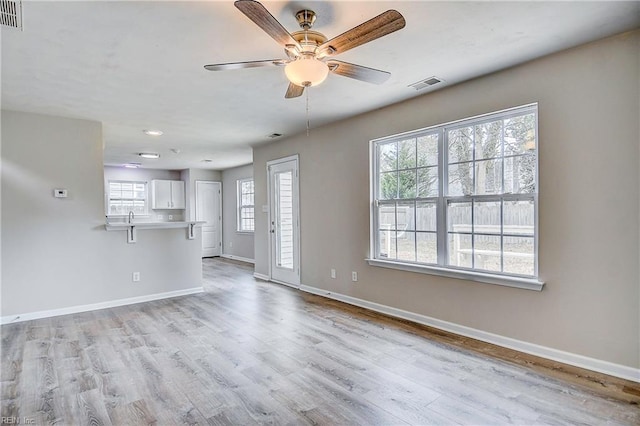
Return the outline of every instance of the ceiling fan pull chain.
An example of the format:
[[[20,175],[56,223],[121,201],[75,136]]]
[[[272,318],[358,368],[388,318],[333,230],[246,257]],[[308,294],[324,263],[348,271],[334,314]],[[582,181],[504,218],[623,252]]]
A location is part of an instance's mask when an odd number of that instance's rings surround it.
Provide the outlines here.
[[[310,128],[309,109],[309,88],[307,88],[306,93],[306,131],[308,137],[310,133]]]

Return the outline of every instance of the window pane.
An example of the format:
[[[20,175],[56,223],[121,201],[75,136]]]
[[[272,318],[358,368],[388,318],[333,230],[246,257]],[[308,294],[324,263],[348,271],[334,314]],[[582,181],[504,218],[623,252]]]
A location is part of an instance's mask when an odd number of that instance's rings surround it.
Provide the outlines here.
[[[397,222],[398,230],[415,230],[415,204],[412,200],[411,202],[397,202]]]
[[[433,264],[437,263],[437,236],[435,233],[431,233],[417,232],[417,261],[423,263],[428,263]]]
[[[421,168],[417,170],[418,179],[417,188],[417,197],[423,198],[430,197],[434,197],[438,196],[438,170],[437,166],[435,167]]]
[[[437,229],[437,208],[436,203],[428,202],[416,202],[416,229],[420,231],[431,231],[435,232]]]
[[[477,269],[501,272],[501,242],[500,244],[501,236],[494,236],[474,235],[474,268]]]
[[[472,262],[471,235],[468,235],[450,233],[449,236],[448,248],[449,253],[448,264],[452,266],[465,267],[472,268]]]
[[[475,126],[475,160],[502,157],[502,120],[481,124]]]
[[[458,232],[472,232],[471,219],[471,203],[467,202],[450,202],[448,206],[448,215],[447,219],[449,231]]]
[[[379,144],[378,147],[379,171],[382,172],[397,170],[397,145],[395,141],[391,143],[383,144]]]
[[[452,163],[468,161],[472,161],[473,139],[473,127],[467,127],[448,131],[448,162]]]
[[[410,139],[398,142],[398,169],[416,168],[416,139]]]
[[[535,220],[534,211],[534,201],[505,201],[503,205],[503,218],[504,224],[503,226],[505,234],[534,235]]]
[[[397,172],[393,171],[394,172],[381,173],[379,179],[379,199],[393,199],[397,198],[398,185]]]
[[[380,258],[396,259],[396,231],[386,230],[388,231],[379,231],[379,248]]]
[[[489,160],[479,161],[475,163],[475,194],[478,195],[502,193],[502,159],[497,159],[493,160]]]
[[[401,260],[415,262],[416,260],[415,233],[416,232],[403,231],[405,232],[398,232],[397,237],[398,256],[398,260]]]
[[[416,174],[416,170],[415,169],[411,170],[403,171],[398,172],[399,176],[398,185],[398,198],[415,198],[417,194]]]
[[[378,208],[378,215],[379,229],[382,230],[396,229],[395,209],[395,205],[380,205]]]
[[[532,276],[534,275],[534,237],[504,237],[504,272]]]
[[[535,152],[531,152],[520,156],[505,158],[504,171],[504,177],[505,193],[531,193],[535,192],[536,167],[536,157]]]
[[[417,166],[434,166],[438,164],[438,134],[431,134],[433,135],[422,136],[417,139]]]
[[[471,195],[473,191],[472,163],[462,163],[454,165],[448,165],[448,195],[452,196]]]
[[[535,114],[529,114],[504,120],[505,131],[504,146],[505,156],[507,155],[522,154],[536,149],[535,132]]]
[[[473,228],[474,233],[480,233],[501,234],[501,214],[500,210],[501,202],[498,201],[482,202],[475,201],[474,204],[474,230]]]

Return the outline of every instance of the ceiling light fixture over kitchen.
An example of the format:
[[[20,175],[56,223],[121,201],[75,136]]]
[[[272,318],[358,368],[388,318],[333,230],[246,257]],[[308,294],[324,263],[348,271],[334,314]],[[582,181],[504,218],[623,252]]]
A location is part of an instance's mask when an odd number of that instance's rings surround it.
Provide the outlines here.
[[[162,131],[158,130],[143,130],[143,133],[150,136],[160,136],[164,133]]]
[[[138,156],[148,159],[158,159],[160,156],[160,154],[156,153],[138,153]]]

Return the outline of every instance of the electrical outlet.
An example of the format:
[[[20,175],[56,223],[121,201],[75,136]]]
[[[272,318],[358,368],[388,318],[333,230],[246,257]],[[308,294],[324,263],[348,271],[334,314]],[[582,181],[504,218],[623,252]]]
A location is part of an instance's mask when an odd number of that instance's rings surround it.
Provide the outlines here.
[[[168,215],[168,219],[169,221],[173,220],[173,215]]]
[[[336,270],[332,268],[330,272],[331,275],[330,275],[332,279],[336,279]]]
[[[135,282],[139,282],[140,280],[140,272],[133,272],[132,275],[132,281]]]
[[[356,271],[352,271],[352,280],[353,282],[357,282],[358,280],[358,275]]]

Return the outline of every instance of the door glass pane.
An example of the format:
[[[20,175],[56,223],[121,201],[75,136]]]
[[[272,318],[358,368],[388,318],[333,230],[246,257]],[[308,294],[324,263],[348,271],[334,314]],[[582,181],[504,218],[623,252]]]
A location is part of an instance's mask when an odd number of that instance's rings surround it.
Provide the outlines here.
[[[276,243],[276,261],[278,266],[288,269],[293,269],[293,176],[292,171],[275,173],[276,207],[275,223]]]

